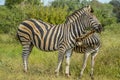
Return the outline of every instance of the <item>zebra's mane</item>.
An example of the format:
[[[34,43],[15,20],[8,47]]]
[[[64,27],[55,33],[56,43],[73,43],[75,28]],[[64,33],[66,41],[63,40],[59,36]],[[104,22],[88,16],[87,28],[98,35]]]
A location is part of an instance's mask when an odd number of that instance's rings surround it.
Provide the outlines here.
[[[72,22],[81,16],[83,14],[86,12],[89,13],[87,12],[92,13],[94,12],[92,7],[89,5],[90,6],[85,6],[75,11],[70,15],[66,17],[66,21],[64,22],[69,22],[70,19],[71,20],[72,17],[75,16],[74,19],[74,20],[70,21],[71,23]]]

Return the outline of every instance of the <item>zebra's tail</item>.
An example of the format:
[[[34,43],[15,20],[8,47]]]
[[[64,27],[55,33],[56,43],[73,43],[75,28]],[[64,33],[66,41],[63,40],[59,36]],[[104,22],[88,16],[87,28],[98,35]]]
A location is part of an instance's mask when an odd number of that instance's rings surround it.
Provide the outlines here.
[[[18,33],[16,33],[16,37],[15,35],[16,40],[20,40]]]

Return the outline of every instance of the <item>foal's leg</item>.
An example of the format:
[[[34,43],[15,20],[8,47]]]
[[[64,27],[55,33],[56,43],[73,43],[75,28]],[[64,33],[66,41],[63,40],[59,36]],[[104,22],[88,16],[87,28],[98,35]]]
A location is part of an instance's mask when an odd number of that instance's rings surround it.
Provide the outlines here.
[[[86,65],[88,57],[90,54],[91,53],[84,53],[84,55],[82,67],[80,74],[80,80],[82,76],[85,68],[86,68]]]
[[[91,56],[91,70],[90,75],[92,80],[94,80],[94,76],[93,75],[94,73],[93,72],[94,70],[95,58],[98,53],[98,51],[96,51],[92,53]]]
[[[68,78],[70,75],[69,64],[70,66],[70,58],[72,53],[72,49],[68,50],[66,52],[66,69],[65,73]]]
[[[23,44],[23,49],[22,56],[23,60],[24,70],[26,73],[28,70],[28,58],[30,53],[31,53],[33,46],[31,42],[27,42]]]

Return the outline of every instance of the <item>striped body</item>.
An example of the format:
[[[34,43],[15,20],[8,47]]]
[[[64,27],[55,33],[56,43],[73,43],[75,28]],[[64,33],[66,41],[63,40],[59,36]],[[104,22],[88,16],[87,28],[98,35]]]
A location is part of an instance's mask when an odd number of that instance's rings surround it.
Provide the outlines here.
[[[22,54],[24,66],[24,71],[27,72],[27,67],[29,54],[31,53],[33,46],[35,46],[40,49],[46,51],[53,51],[58,50],[58,64],[57,68],[55,72],[58,74],[65,54],[66,54],[67,58],[66,62],[67,62],[66,70],[66,74],[70,75],[69,74],[69,57],[71,56],[71,52],[72,50],[76,45],[76,38],[80,37],[81,36],[86,32],[86,28],[90,28],[95,30],[96,32],[100,32],[101,26],[96,17],[94,17],[90,12],[92,11],[89,11],[90,7],[85,7],[85,9],[83,8],[80,10],[76,12],[70,16],[68,17],[71,17],[66,19],[70,20],[70,18],[74,18],[74,21],[73,21],[69,23],[65,23],[57,25],[53,25],[39,20],[32,19],[24,21],[19,25],[17,35],[23,47],[23,51]],[[77,13],[77,18],[72,17],[73,15],[74,17]],[[79,11],[79,15],[78,13]]]
[[[27,44],[24,42],[31,42],[31,44],[42,50],[47,51],[53,51],[58,50],[58,45],[63,39],[62,40],[63,36],[63,33],[64,25],[61,24],[61,25],[54,26],[49,24],[42,21],[38,21],[34,19],[30,19],[32,20],[27,20],[23,22],[22,22],[18,28],[18,36],[22,44],[24,45],[24,43]],[[27,36],[24,36],[25,35]]]
[[[76,45],[73,50],[75,52],[79,53],[83,53],[84,54],[82,67],[79,78],[81,78],[83,74],[84,70],[86,67],[87,60],[89,55],[91,54],[91,68],[90,75],[92,80],[94,80],[93,74],[94,68],[94,64],[95,64],[94,60],[96,56],[98,53],[101,43],[100,44],[100,39],[97,33],[93,30],[92,31],[91,30],[88,34],[86,30],[83,34],[83,35],[77,38],[76,39]],[[82,13],[82,11],[78,12],[80,11],[76,11],[76,13],[73,13],[72,16],[68,17],[67,16],[66,23],[70,23],[74,22],[79,15],[78,14]],[[68,67],[70,64],[70,56],[66,56],[66,63],[69,64]],[[99,22],[93,14],[93,17],[96,21],[98,24]],[[85,10],[86,10],[86,8],[84,8]],[[91,10],[89,9],[87,9],[87,10]],[[88,24],[87,22],[86,24]]]
[[[86,38],[81,41],[80,40],[81,44],[79,47],[79,45],[75,46],[74,51],[78,53],[84,53],[84,54],[88,52],[92,52],[93,50],[93,52],[99,49],[99,48],[101,44],[100,43],[100,39],[97,33],[94,33],[90,35]],[[79,42],[79,41],[78,40],[78,42]]]
[[[88,33],[89,36],[85,38],[84,39],[79,41],[79,40],[76,42],[81,44],[79,45],[78,43],[76,47],[75,45],[74,51],[78,53],[83,53],[84,55],[83,60],[82,67],[79,78],[82,78],[82,76],[87,64],[87,60],[90,54],[91,56],[91,68],[90,75],[92,80],[94,80],[94,75],[93,77],[94,72],[93,74],[94,68],[95,61],[94,61],[96,56],[98,53],[101,43],[100,44],[100,39],[97,33],[92,33],[90,36]]]

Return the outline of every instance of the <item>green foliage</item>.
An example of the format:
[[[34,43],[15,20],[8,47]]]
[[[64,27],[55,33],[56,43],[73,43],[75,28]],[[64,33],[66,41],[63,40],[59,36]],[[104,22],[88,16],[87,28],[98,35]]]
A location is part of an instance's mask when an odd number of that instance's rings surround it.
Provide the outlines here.
[[[68,11],[72,11],[76,9],[80,6],[80,2],[77,0],[72,1],[70,0],[56,0],[52,2],[51,6],[57,8],[62,7],[63,8],[67,6],[68,7]]]
[[[64,8],[64,9],[60,7],[61,8],[47,7],[42,6],[38,5],[33,5],[32,7],[29,3],[28,5],[26,5],[23,7],[22,8],[22,13],[23,11],[25,16],[26,14],[26,18],[29,19],[31,18],[40,19],[46,22],[48,22],[52,24],[58,24],[64,22],[65,18],[65,17],[67,14],[67,8]],[[17,8],[21,8],[20,6]]]
[[[113,8],[113,6],[109,4],[103,4],[95,0],[96,1],[93,0],[91,3],[92,6],[94,10],[94,13],[100,21],[104,26],[114,24],[112,23],[116,23],[116,18],[112,12]],[[96,6],[97,6],[97,7],[96,8]]]
[[[13,8],[15,6],[13,5],[24,4],[22,5],[27,4],[36,5],[40,5],[41,4],[40,0],[6,0],[5,2],[5,6],[7,6],[9,8]]]
[[[68,10],[68,13],[72,11],[76,10],[83,6],[87,5],[91,2],[87,0],[72,0],[74,1],[68,0],[54,0],[51,4],[51,6],[56,8],[63,7],[61,8],[68,7],[67,12]]]
[[[34,5],[38,5],[42,3],[40,1],[42,0],[26,0],[26,4],[27,3]]]
[[[20,9],[15,8],[13,9],[8,9],[5,7],[0,7],[1,12],[0,13],[0,23],[1,21],[0,26],[0,33],[9,33],[10,32],[14,34],[17,27],[19,23],[20,25],[20,22],[23,20],[24,16]]]
[[[18,4],[19,4],[23,1],[25,0],[6,0],[5,3],[5,4],[8,8],[12,8],[13,5]]]
[[[8,32],[10,28],[5,27],[11,23],[7,22],[8,17],[10,17],[5,13],[10,13],[10,11],[5,7],[0,7],[0,33],[4,32],[4,33]]]
[[[120,0],[114,0],[110,1],[110,5],[111,4],[114,6],[113,11],[113,12],[116,16],[117,17],[117,21],[120,22]]]
[[[22,6],[23,4],[19,4],[21,5],[15,5],[10,9],[6,8],[8,7],[1,6],[0,9],[1,13],[0,11],[0,23],[1,21],[0,26],[1,26],[0,33],[8,33],[12,34],[11,33],[15,35],[16,31],[17,28],[20,23],[24,20],[32,18],[39,19],[44,20],[42,21],[48,22],[52,24],[56,24],[63,23],[67,14],[67,7],[64,8],[64,9],[60,7],[60,8],[49,7],[45,7],[41,5],[32,5],[31,7],[31,4],[26,4],[23,6]]]

